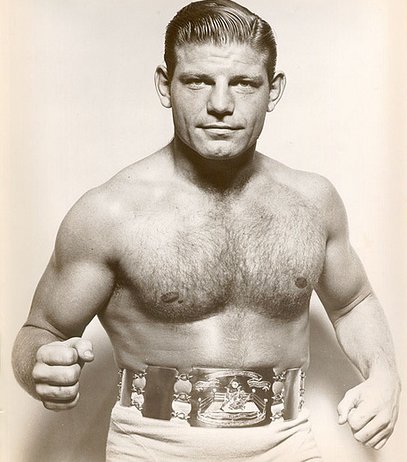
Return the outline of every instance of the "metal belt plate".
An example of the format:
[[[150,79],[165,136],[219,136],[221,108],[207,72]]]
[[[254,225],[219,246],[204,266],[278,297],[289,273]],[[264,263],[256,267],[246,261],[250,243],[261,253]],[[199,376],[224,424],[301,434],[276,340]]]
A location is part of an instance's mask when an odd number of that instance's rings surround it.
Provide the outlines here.
[[[299,368],[288,369],[276,375],[272,367],[247,370],[192,367],[191,372],[181,374],[174,368],[149,366],[143,371],[131,371],[127,369],[120,371],[119,396],[120,403],[124,406],[133,406],[139,410],[144,417],[174,421],[188,425],[218,428],[232,428],[265,425],[277,420],[287,420],[296,418],[303,404],[305,373]]]

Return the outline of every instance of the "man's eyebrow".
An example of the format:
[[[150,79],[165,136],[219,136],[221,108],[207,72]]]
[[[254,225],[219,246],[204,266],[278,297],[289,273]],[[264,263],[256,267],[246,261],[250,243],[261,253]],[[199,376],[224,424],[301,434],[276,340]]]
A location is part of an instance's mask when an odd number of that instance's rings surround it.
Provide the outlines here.
[[[256,74],[240,74],[232,77],[231,81],[249,81],[255,84],[260,84],[264,83],[264,79],[262,75]]]
[[[202,79],[203,80],[211,79],[214,78],[207,74],[199,72],[195,72],[191,71],[192,72],[184,72],[180,74],[179,78],[182,80],[184,80],[192,78]]]
[[[238,75],[233,75],[230,79],[232,82],[244,80],[242,81],[250,81],[256,84],[261,85],[264,81],[264,77],[258,74],[236,74]],[[193,78],[194,79],[208,80],[212,80],[214,77],[209,74],[200,72],[195,72],[192,71],[188,72],[184,72],[179,75],[180,80],[185,80]]]

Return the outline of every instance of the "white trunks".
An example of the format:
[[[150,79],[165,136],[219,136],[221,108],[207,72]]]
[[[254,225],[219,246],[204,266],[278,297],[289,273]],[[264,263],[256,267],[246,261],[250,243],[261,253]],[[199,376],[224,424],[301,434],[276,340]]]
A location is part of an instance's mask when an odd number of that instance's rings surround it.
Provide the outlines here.
[[[106,462],[174,462],[178,461],[195,462],[201,461],[210,462],[314,462],[322,460],[312,434],[308,417],[309,413],[305,410],[301,411],[298,417],[292,420],[278,421],[259,427],[235,428],[203,428],[186,426],[180,423],[143,417],[135,407],[124,407],[118,403],[113,407],[107,445]]]

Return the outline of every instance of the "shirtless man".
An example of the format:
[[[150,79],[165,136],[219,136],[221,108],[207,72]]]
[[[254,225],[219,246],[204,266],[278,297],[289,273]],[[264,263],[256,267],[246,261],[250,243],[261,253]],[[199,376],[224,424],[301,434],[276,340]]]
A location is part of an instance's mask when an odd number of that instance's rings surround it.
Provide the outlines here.
[[[345,209],[334,187],[323,177],[289,168],[255,150],[267,112],[273,111],[285,87],[285,75],[275,72],[276,48],[270,25],[236,3],[220,0],[194,3],[180,11],[167,28],[165,65],[158,66],[154,80],[162,106],[173,109],[174,138],[168,146],[117,174],[105,184],[86,193],[68,213],[58,233],[54,254],[39,284],[28,319],[17,337],[13,356],[15,372],[21,384],[50,410],[70,409],[78,403],[80,369],[94,358],[91,343],[80,336],[96,314],[111,338],[118,367],[123,371],[119,404],[113,410],[107,450],[109,460],[320,460],[302,407],[305,372],[309,361],[309,301],[315,289],[335,328],[341,347],[366,380],[347,392],[338,407],[339,423],[348,422],[357,440],[372,448],[381,449],[392,433],[397,416],[400,388],[391,339],[383,312],[371,288],[361,264],[349,242]]]

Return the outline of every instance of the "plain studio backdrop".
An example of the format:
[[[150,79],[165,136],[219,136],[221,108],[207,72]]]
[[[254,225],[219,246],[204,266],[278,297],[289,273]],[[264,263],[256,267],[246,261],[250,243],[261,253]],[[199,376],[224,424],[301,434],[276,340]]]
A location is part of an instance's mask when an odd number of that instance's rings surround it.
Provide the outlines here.
[[[27,314],[33,293],[51,254],[58,226],[68,209],[87,190],[107,180],[120,169],[160,148],[172,138],[171,112],[161,107],[153,87],[153,72],[162,59],[164,28],[172,16],[184,5],[184,1],[106,0],[20,0],[2,4],[3,74],[1,89],[8,128],[2,135],[3,163],[2,259],[2,326],[6,326],[2,339],[2,460],[14,462],[102,462],[109,410],[116,395],[116,372],[108,339],[96,319],[84,334],[95,343],[96,360],[83,371],[80,403],[75,410],[59,413],[47,411],[18,386],[11,372],[10,357],[12,343]],[[402,239],[406,232],[406,163],[402,157],[405,146],[405,41],[405,6],[403,1],[375,0],[247,0],[241,2],[268,20],[275,29],[279,50],[278,67],[286,72],[288,82],[285,94],[276,110],[268,116],[258,150],[292,167],[324,174],[335,184],[347,207],[352,242],[364,263],[372,283],[385,308],[394,338],[399,364],[405,378],[406,278],[405,255]],[[406,407],[389,445],[378,453],[363,448],[355,442],[348,428],[337,426],[336,406],[348,388],[358,383],[359,376],[340,351],[324,310],[315,296],[312,302],[311,350],[312,358],[307,384],[306,401],[311,411],[315,435],[326,461],[405,461]]]

